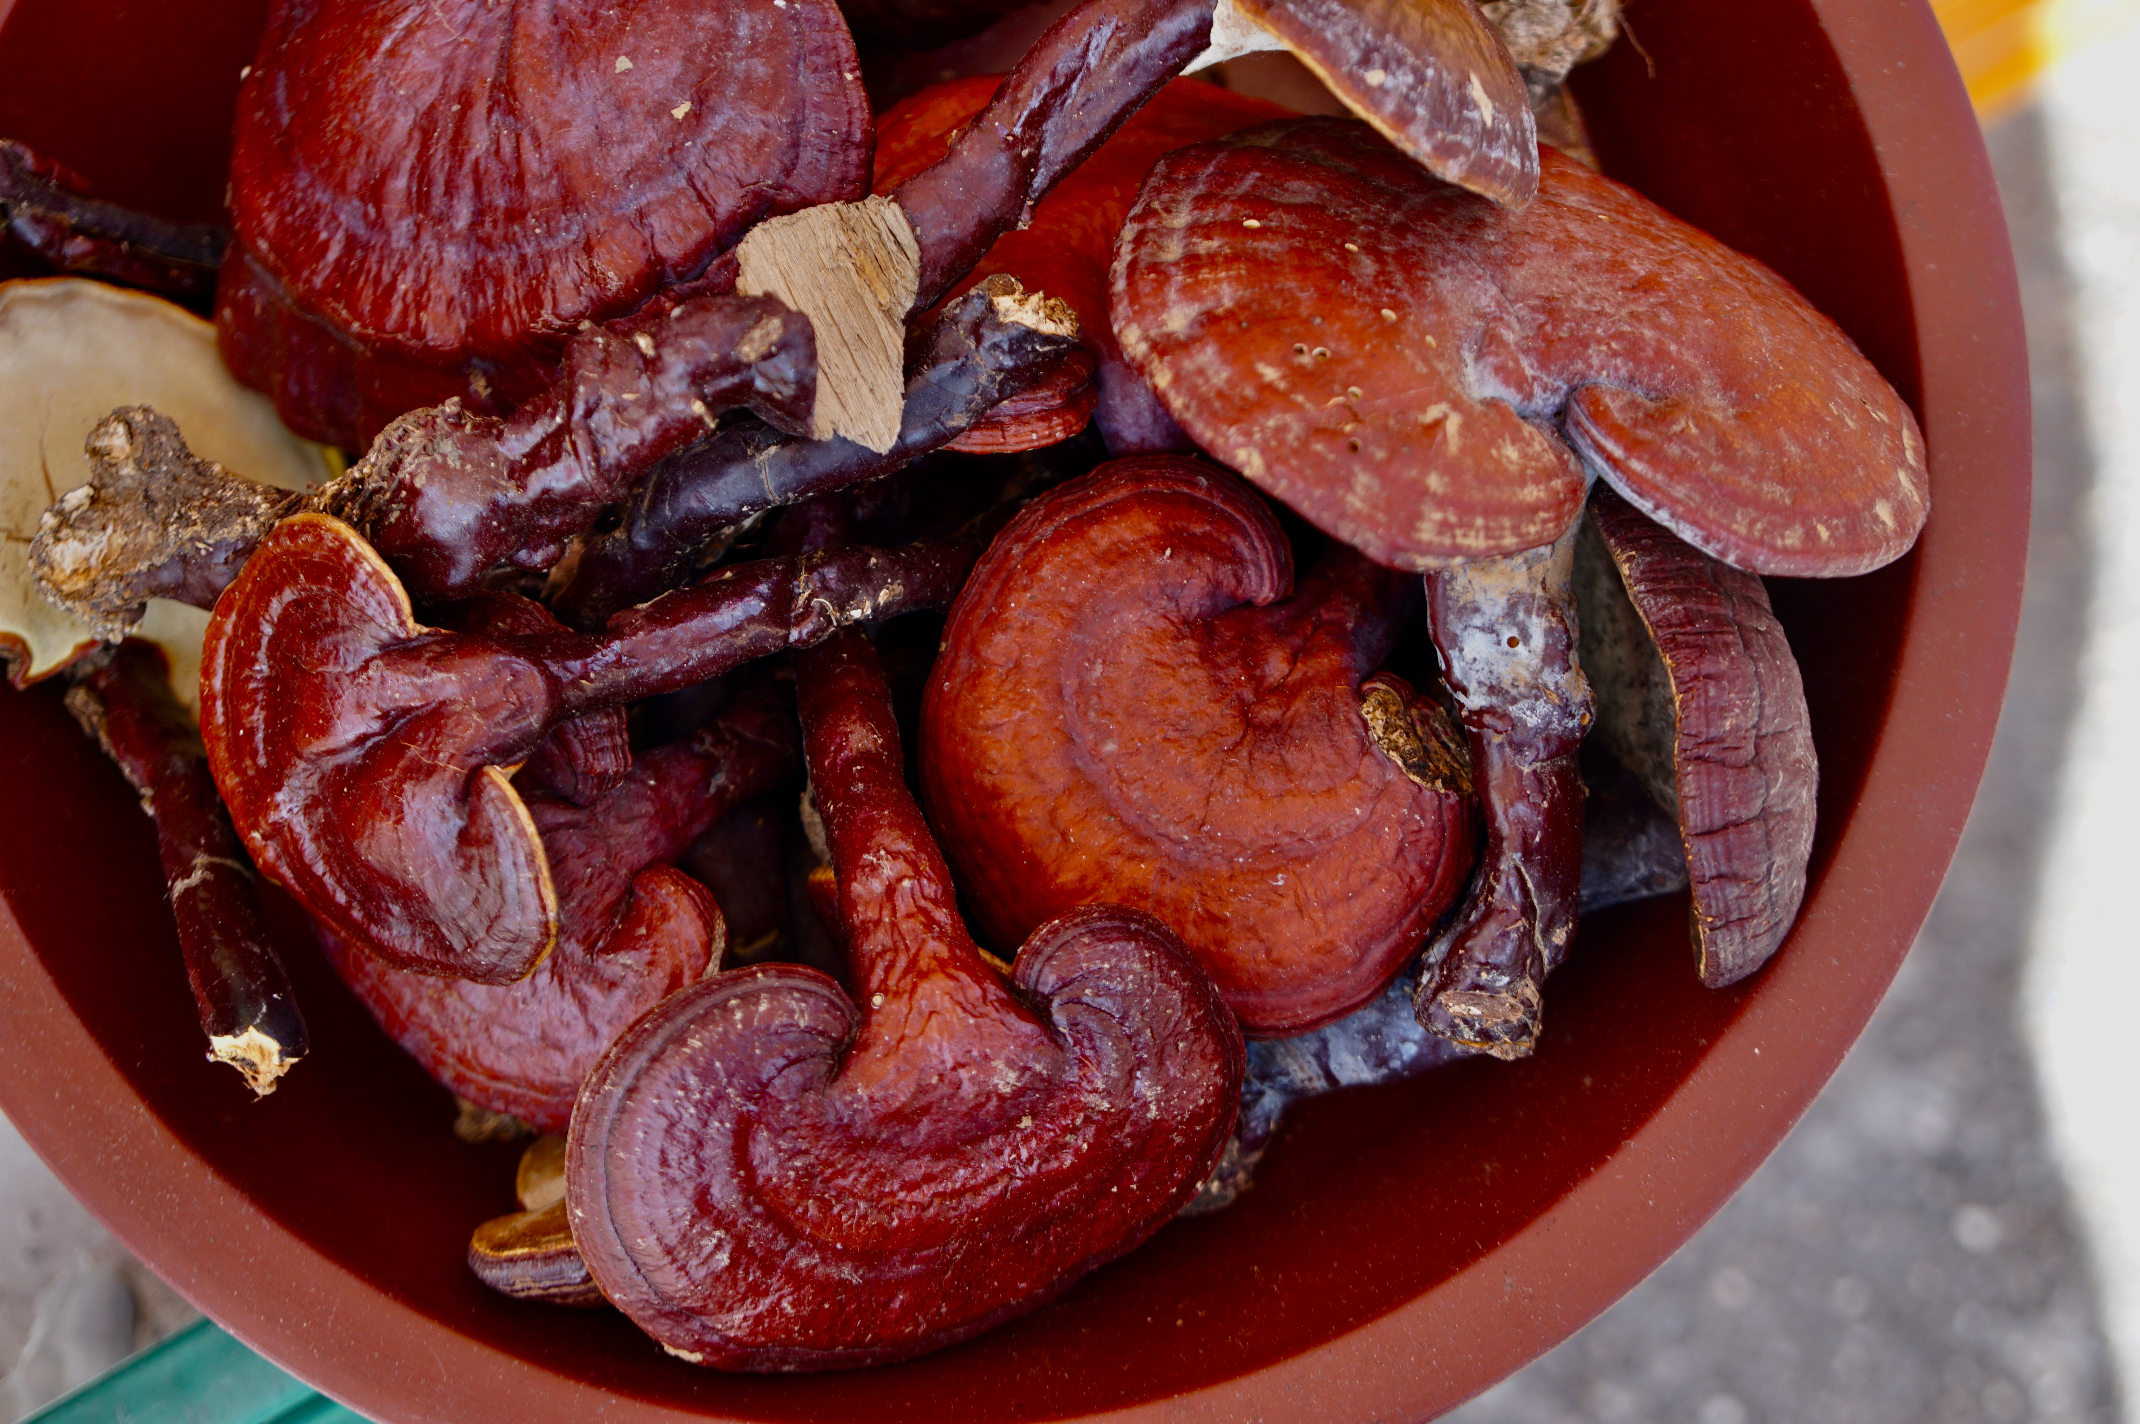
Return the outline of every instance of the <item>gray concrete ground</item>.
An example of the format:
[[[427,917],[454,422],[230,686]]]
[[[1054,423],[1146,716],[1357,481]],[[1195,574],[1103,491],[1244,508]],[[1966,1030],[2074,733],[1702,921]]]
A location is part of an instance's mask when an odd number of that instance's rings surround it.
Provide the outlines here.
[[[2114,1424],[2122,1417],[2086,1254],[2046,1139],[2038,1092],[2016,1009],[2058,770],[2075,710],[2091,570],[2081,520],[2093,472],[2079,403],[2070,281],[2061,265],[2042,122],[2029,112],[1990,134],[2020,261],[2037,397],[2035,527],[2019,657],[1985,788],[1933,918],[1864,1039],[1794,1134],[1731,1204],[1651,1279],[1567,1344],[1451,1416],[1455,1424],[2023,1424]],[[12,1419],[124,1347],[158,1338],[190,1317],[184,1303],[129,1259],[0,1124],[0,1419]]]
[[[1989,132],[2021,275],[2036,401],[2034,529],[2017,658],[1985,784],[1938,904],[1889,996],[1832,1083],[1791,1136],[1721,1214],[1649,1280],[1569,1342],[1451,1416],[1451,1424],[2023,1424],[2113,1424],[2122,1417],[2089,1262],[2047,1134],[2017,1001],[2061,767],[2077,704],[2092,568],[2083,521],[2094,471],[2079,394],[2072,283],[2061,258],[2044,123],[2032,109]]]

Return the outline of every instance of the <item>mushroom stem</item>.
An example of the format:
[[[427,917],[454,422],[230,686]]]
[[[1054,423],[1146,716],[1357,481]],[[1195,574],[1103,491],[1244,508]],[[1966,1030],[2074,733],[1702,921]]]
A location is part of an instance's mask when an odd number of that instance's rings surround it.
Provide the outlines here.
[[[165,655],[153,644],[129,639],[79,672],[65,699],[69,710],[126,776],[154,821],[178,937],[212,1060],[233,1065],[259,1097],[272,1092],[279,1077],[308,1051],[308,1037],[288,979],[263,926],[252,873],[217,794],[194,717],[171,689]]]
[[[611,612],[646,599],[681,581],[699,547],[724,529],[772,506],[794,503],[890,473],[957,438],[1000,402],[1042,383],[1074,346],[1077,325],[1066,308],[1005,278],[993,278],[948,306],[917,359],[911,361],[899,437],[884,454],[841,438],[815,442],[784,436],[762,425],[742,424],[658,467],[627,500],[618,528],[587,539],[568,583],[552,602],[566,621],[581,627],[599,626]]]
[[[910,220],[921,253],[916,310],[925,310],[971,268],[1000,236],[1018,224],[1045,195],[1165,84],[1211,44],[1213,0],[1088,0],[1040,37],[942,161],[898,187],[891,195]]]
[[[425,601],[467,596],[499,565],[541,571],[651,464],[709,430],[718,412],[741,406],[789,429],[805,428],[813,395],[814,339],[808,323],[773,299],[713,296],[682,303],[658,320],[587,328],[570,342],[558,384],[505,420],[473,415],[453,401],[398,417],[349,472],[302,497],[243,478],[191,453],[175,422],[146,406],[121,408],[96,427],[85,442],[93,477],[47,509],[31,548],[31,566],[46,597],[115,639],[139,624],[147,597],[167,597],[209,608],[268,529],[298,508],[332,513],[363,531]]]
[[[1486,849],[1458,917],[1426,954],[1433,969],[1424,977],[1414,1008],[1425,1027],[1466,1049],[1509,1060],[1529,1054],[1540,1030],[1543,980],[1565,955],[1576,928],[1581,874],[1584,792],[1576,754],[1594,716],[1594,698],[1579,665],[1572,569],[1576,532],[1573,528],[1555,543],[1519,554],[1454,566],[1426,576],[1429,626],[1468,735],[1473,778],[1486,818]]]
[[[98,276],[165,295],[185,303],[203,303],[212,295],[227,239],[227,231],[217,226],[176,224],[111,203],[82,196],[77,183],[57,165],[16,141],[0,139],[0,233],[62,271]]]

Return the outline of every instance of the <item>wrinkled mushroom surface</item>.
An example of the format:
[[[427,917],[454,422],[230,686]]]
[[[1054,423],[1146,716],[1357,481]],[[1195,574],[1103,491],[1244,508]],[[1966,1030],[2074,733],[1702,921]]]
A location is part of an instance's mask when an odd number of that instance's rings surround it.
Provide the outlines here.
[[[1252,1034],[1299,1033],[1351,1011],[1374,997],[1413,952],[1462,886],[1472,851],[1468,774],[1452,728],[1398,685],[1362,686],[1393,647],[1412,581],[1339,548],[1295,588],[1288,542],[1259,497],[1225,471],[1178,456],[1120,459],[1039,498],[997,538],[954,607],[923,706],[922,763],[926,800],[975,917],[992,939],[1011,944],[1044,920],[1084,903],[1120,903],[1150,912],[1184,938]]]
[[[1608,491],[1600,491],[1578,544],[1577,576],[1583,597],[1583,661],[1598,692],[1600,736],[1679,823],[1693,897],[1692,935],[1700,978],[1712,988],[1737,982],[1766,962],[1788,932],[1803,896],[1815,822],[1817,761],[1798,667],[1759,577],[1724,565],[1679,540]]]
[[[600,1054],[638,1016],[719,964],[725,939],[724,918],[707,889],[669,865],[728,808],[787,779],[799,758],[791,717],[762,684],[685,742],[646,752],[621,782],[586,808],[541,798],[527,798],[558,897],[558,947],[530,976],[516,984],[493,986],[395,968],[323,929],[320,937],[339,973],[396,1041],[454,1093],[484,1108],[511,1115],[544,1132],[563,1133],[580,1084]]]
[[[484,411],[531,395],[574,325],[627,312],[660,289],[694,277],[762,217],[862,194],[868,181],[869,113],[851,37],[831,0],[648,0],[609,6],[402,0],[287,1],[274,6],[256,59],[240,88],[231,181],[233,244],[217,301],[222,350],[241,380],[273,393],[286,420],[314,437],[361,450],[391,417],[457,395]]]
[[[165,300],[82,279],[60,278],[0,283],[0,658],[17,686],[47,675],[117,630],[92,624],[44,600],[31,574],[29,549],[47,505],[94,500],[93,492],[76,493],[93,474],[84,439],[113,408],[147,400],[183,418],[205,456],[246,470],[281,495],[333,477],[339,467],[327,452],[290,434],[266,400],[236,384],[217,358],[211,326]],[[138,634],[162,646],[171,660],[173,685],[189,707],[197,701],[199,650],[206,614],[159,599],[149,604]],[[186,509],[172,509],[163,517],[182,536],[189,523]]]
[[[1924,445],[1909,409],[1834,324],[1768,270],[1560,153],[1543,150],[1538,200],[1513,212],[1434,181],[1357,122],[1309,118],[1273,124],[1171,154],[1156,167],[1124,229],[1114,275],[1113,316],[1124,353],[1198,443],[1325,529],[1382,561],[1414,569],[1550,544],[1581,512],[1587,466],[1688,542],[1738,567],[1797,576],[1858,574],[1897,558],[1915,539],[1928,507]]]
[[[1091,906],[1050,923],[1022,947],[1007,985],[963,931],[946,868],[903,781],[898,736],[880,666],[860,635],[846,634],[796,660],[810,774],[832,853],[857,1004],[816,971],[777,964],[733,971],[672,997],[628,1031],[589,1079],[572,1119],[567,1176],[572,1235],[602,1291],[673,1355],[725,1369],[786,1370],[846,1367],[903,1358],[961,1339],[1042,1303],[1085,1272],[1137,1245],[1192,1197],[1224,1144],[1239,1096],[1242,1044],[1223,1002],[1181,944],[1147,915]]]

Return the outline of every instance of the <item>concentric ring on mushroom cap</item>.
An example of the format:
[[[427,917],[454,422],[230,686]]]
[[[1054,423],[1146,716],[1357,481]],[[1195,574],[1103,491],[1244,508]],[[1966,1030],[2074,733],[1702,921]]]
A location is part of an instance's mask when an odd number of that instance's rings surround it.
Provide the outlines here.
[[[312,312],[360,339],[439,357],[481,356],[509,361],[581,319],[613,315],[699,268],[761,218],[867,191],[870,118],[852,39],[831,0],[656,0],[564,7],[528,0],[327,0],[278,6],[239,98],[231,194],[235,237]]]
[[[1831,576],[1861,573],[1895,559],[1913,543],[1929,507],[1924,446],[1912,413],[1842,332],[1772,272],[1551,149],[1542,151],[1539,198],[1517,213],[1435,181],[1356,121],[1310,119],[1271,124],[1172,154],[1155,167],[1121,235],[1112,280],[1113,321],[1125,355],[1199,444],[1329,532],[1393,566],[1421,568],[1537,547],[1564,533],[1581,510],[1586,462],[1633,503],[1705,553],[1758,573]]]

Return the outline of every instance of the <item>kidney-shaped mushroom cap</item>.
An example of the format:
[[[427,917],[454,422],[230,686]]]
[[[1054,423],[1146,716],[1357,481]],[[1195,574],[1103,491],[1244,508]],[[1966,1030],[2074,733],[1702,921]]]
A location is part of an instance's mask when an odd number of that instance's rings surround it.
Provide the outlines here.
[[[603,1293],[673,1354],[725,1369],[836,1369],[900,1359],[962,1339],[1043,1303],[1088,1270],[1136,1246],[1191,1199],[1228,1138],[1238,1100],[1244,1051],[1231,1015],[1181,943],[1149,916],[1114,906],[1087,907],[1048,923],[1022,946],[1006,986],[962,929],[948,872],[904,783],[899,741],[881,668],[865,641],[851,632],[796,659],[806,750],[835,868],[857,1006],[827,976],[799,966],[767,965],[727,972],[670,998],[627,1031],[589,1077],[572,1116],[566,1178],[573,1236]]]
[[[1683,543],[1608,491],[1599,491],[1577,548],[1576,575],[1582,602],[1582,662],[1598,693],[1600,734],[1678,823],[1693,897],[1692,936],[1700,978],[1713,988],[1746,978],[1774,953],[1791,927],[1803,896],[1816,819],[1817,759],[1798,667],[1759,577],[1725,566]]]
[[[954,607],[923,704],[922,755],[924,794],[971,911],[992,939],[1010,944],[1050,916],[1089,902],[1122,903],[1153,913],[1191,946],[1250,1033],[1301,1033],[1370,1002],[1414,951],[1461,887],[1471,859],[1470,790],[1453,730],[1410,772],[1384,748],[1368,717],[1413,717],[1407,697],[1364,709],[1362,685],[1390,647],[1406,579],[1347,553],[1294,588],[1289,546],[1261,499],[1231,476],[1197,460],[1154,455],[1115,461],[1036,500],[991,545]]]
[[[852,40],[832,0],[641,0],[603,5],[535,0],[316,0],[277,4],[239,97],[230,194],[235,238],[305,311],[361,342],[452,363],[471,356],[512,364],[584,319],[612,315],[698,270],[762,217],[862,194],[868,177],[869,113]]]
[[[492,983],[513,982],[535,968],[555,940],[556,898],[535,824],[504,771],[541,741],[555,696],[542,669],[485,641],[432,632],[416,623],[405,593],[386,565],[345,525],[327,515],[305,514],[285,520],[266,537],[216,605],[203,648],[202,732],[217,785],[255,862],[330,929],[405,967]]]
[[[1170,155],[1155,168],[1124,229],[1113,275],[1113,318],[1125,355],[1199,444],[1333,534],[1389,564],[1416,569],[1543,546],[1569,528],[1582,507],[1585,462],[1636,505],[1692,544],[1737,567],[1786,575],[1850,575],[1881,566],[1910,548],[1928,511],[1925,450],[1912,413],[1840,330],[1773,273],[1560,153],[1542,150],[1539,198],[1517,213],[1434,181],[1357,122],[1310,118],[1264,126]]]

